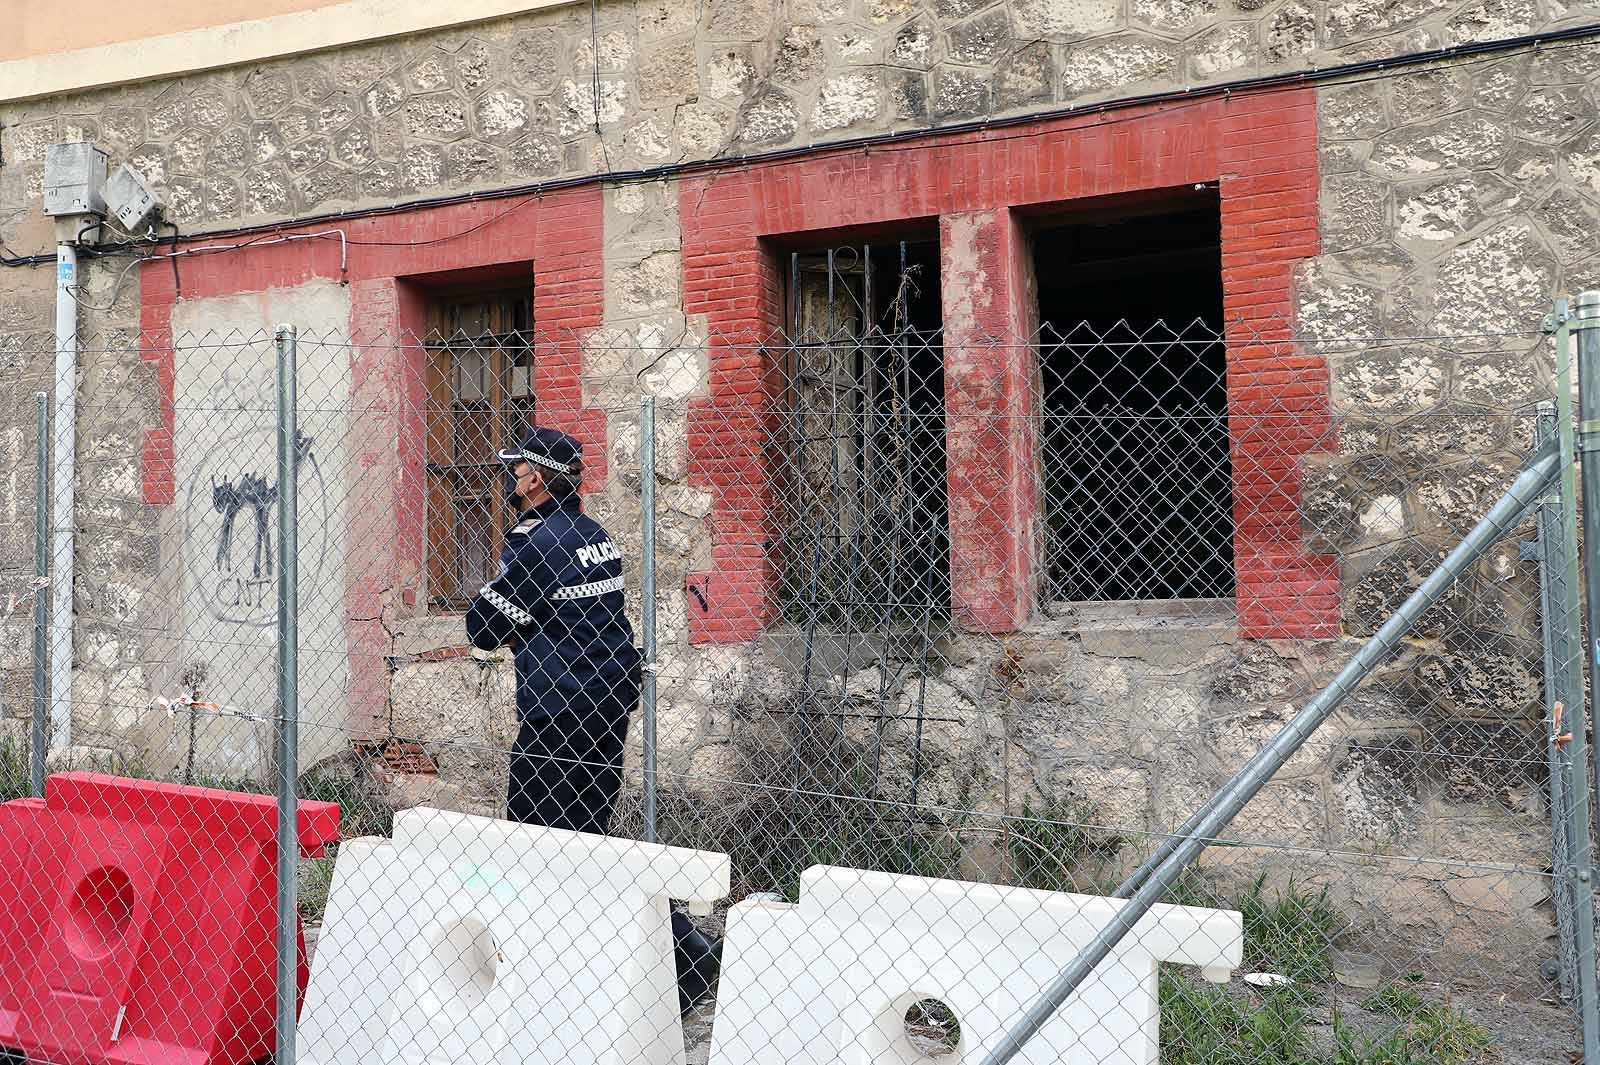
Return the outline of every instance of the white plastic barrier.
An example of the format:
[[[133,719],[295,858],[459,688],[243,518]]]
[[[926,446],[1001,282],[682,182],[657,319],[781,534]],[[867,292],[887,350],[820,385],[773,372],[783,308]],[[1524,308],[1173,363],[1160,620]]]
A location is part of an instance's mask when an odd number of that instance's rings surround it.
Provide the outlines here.
[[[941,1065],[980,1062],[1063,968],[1123,904],[1120,900],[815,866],[803,872],[799,904],[746,900],[729,910],[709,1065],[886,1065],[930,1061],[905,1032],[904,1016],[918,1000],[938,999],[955,1012],[961,1034],[955,1054],[937,1058]],[[1225,980],[1242,959],[1242,916],[1236,912],[1158,905],[1128,934],[1078,992],[1012,1060],[1038,1065],[1156,1065],[1158,1044],[1157,963],[1200,965],[1208,979]]]
[[[706,905],[728,894],[728,856],[417,808],[396,815],[393,842],[366,838],[342,843],[297,1030],[298,1065],[430,1065],[509,1062],[560,1065],[683,1065],[685,1055],[677,993],[668,899]]]

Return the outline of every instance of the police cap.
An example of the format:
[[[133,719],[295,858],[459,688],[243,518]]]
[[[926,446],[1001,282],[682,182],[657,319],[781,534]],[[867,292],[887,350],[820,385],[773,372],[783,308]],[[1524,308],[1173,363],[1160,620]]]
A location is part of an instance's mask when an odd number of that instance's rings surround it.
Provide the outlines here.
[[[562,474],[574,473],[574,464],[582,461],[582,444],[572,437],[556,429],[545,427],[535,427],[524,439],[518,447],[499,450],[498,457],[503,463],[513,464],[524,460]]]

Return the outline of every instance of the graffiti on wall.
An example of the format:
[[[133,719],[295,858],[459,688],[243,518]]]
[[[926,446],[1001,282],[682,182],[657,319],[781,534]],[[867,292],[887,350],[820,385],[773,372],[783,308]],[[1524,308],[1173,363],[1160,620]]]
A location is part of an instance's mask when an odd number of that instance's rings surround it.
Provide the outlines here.
[[[277,601],[277,533],[281,495],[276,476],[274,431],[266,426],[223,440],[210,448],[193,471],[188,488],[185,520],[191,579],[208,613],[218,620],[254,626],[275,624]],[[328,500],[314,437],[303,432],[297,435],[299,574],[302,596],[318,587],[327,542]]]

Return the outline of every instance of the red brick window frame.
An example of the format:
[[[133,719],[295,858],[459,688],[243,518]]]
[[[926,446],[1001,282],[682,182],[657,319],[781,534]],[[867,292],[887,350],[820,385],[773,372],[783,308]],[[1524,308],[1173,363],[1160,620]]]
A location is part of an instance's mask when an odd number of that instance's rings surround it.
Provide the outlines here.
[[[178,300],[226,297],[330,279],[350,286],[349,400],[364,413],[350,428],[350,469],[338,473],[347,544],[360,545],[359,561],[347,565],[343,595],[351,673],[348,726],[356,737],[383,733],[390,642],[380,619],[385,609],[407,612],[427,609],[425,475],[429,402],[425,348],[430,292],[454,286],[502,287],[524,281],[531,290],[536,336],[533,370],[540,422],[568,431],[585,446],[585,491],[597,490],[607,480],[604,412],[583,406],[580,339],[602,321],[603,198],[597,185],[515,200],[484,201],[390,212],[339,222],[348,242],[322,237],[180,258],[177,281],[167,260],[156,260],[141,269],[141,319],[145,360],[152,364],[158,387],[159,424],[146,432],[142,450],[142,495],[147,505],[170,506],[178,495],[174,481],[175,369],[172,317]],[[324,224],[300,229],[287,227],[272,236],[309,236],[331,229]],[[199,237],[193,244],[227,245],[227,238]]]
[[[1218,183],[1234,516],[1235,592],[1241,633],[1253,637],[1326,636],[1338,631],[1338,584],[1334,558],[1307,550],[1299,529],[1299,468],[1303,454],[1330,445],[1331,428],[1326,365],[1292,344],[1294,264],[1320,251],[1315,90],[1309,88],[1207,99],[946,137],[934,135],[892,145],[746,166],[684,180],[680,196],[686,313],[704,316],[712,337],[709,391],[690,412],[690,477],[712,494],[714,539],[710,569],[690,575],[690,634],[697,641],[736,642],[754,638],[775,617],[774,571],[764,545],[774,492],[760,455],[768,366],[757,342],[780,325],[779,279],[772,243],[913,219],[940,220],[952,607],[957,623],[974,631],[1007,632],[1024,626],[1034,610],[1035,527],[1042,520],[1030,430],[1032,354],[1020,346],[985,343],[986,338],[1026,335],[1035,310],[1028,305],[1026,213],[1042,206],[1213,182]]]

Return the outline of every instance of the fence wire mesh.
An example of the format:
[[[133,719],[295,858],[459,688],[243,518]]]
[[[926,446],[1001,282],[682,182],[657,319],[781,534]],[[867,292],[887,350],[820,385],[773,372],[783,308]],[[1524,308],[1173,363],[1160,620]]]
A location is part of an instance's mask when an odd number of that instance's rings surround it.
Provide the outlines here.
[[[769,1062],[982,1060],[1116,905],[1103,897],[1329,681],[1500,497],[1535,445],[1535,402],[1554,396],[1548,341],[1536,333],[1462,337],[1298,337],[1283,323],[1092,323],[1001,338],[915,326],[907,290],[870,315],[804,288],[791,322],[773,335],[691,335],[663,344],[535,330],[517,299],[458,302],[421,336],[351,336],[298,322],[299,909],[306,936],[297,1061]],[[70,626],[49,629],[52,654],[71,656],[71,691],[51,691],[47,801],[0,806],[16,891],[0,941],[0,1044],[44,1060],[255,1061],[271,1055],[278,582],[275,351],[269,332],[83,338]],[[1212,1063],[1552,1062],[1579,1047],[1574,1009],[1570,814],[1590,788],[1558,771],[1544,684],[1581,654],[1575,623],[1550,635],[1550,538],[1531,515],[1476,562],[1244,811],[1025,1052],[1025,1061]],[[54,388],[44,370],[15,384],[8,442],[15,549],[4,559],[5,727],[0,766],[8,797],[29,794],[33,611],[34,390]],[[644,481],[654,485],[654,557],[641,555]],[[49,367],[54,339],[17,346],[19,365]],[[643,801],[647,712],[657,768],[653,805]],[[1583,731],[1582,690],[1566,686],[1566,721]],[[654,611],[654,658],[639,657],[647,606]],[[653,439],[641,435],[643,396],[653,400]]]

